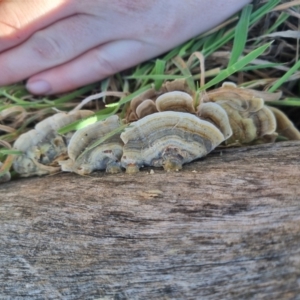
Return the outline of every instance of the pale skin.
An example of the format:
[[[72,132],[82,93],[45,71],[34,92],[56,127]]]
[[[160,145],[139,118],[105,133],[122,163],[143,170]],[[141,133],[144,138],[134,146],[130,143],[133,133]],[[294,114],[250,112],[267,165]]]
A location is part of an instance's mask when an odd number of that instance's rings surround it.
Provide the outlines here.
[[[27,78],[27,89],[34,94],[52,94],[69,91],[104,78],[161,54],[197,35],[218,25],[251,1],[244,0],[118,0],[1,0],[0,4],[0,86],[11,84]]]

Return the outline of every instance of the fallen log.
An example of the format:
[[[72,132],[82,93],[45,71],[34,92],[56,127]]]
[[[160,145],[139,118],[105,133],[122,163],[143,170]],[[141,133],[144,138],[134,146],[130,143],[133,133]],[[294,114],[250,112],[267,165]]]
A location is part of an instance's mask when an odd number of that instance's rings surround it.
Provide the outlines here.
[[[271,145],[262,145],[217,151],[203,159],[185,166],[183,170],[175,173],[146,169],[137,175],[96,173],[89,176],[81,177],[74,174],[60,174],[48,177],[21,179],[0,185],[0,299],[233,299],[296,299],[300,294],[300,165],[299,142],[285,142]]]

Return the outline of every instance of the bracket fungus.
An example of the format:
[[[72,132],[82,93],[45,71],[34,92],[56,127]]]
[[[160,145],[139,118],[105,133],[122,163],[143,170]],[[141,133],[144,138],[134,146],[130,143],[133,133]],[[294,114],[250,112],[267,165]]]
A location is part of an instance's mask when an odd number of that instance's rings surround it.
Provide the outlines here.
[[[19,136],[19,137],[15,142],[13,148],[23,152],[23,154],[16,157],[13,163],[14,170],[22,176],[25,177],[36,175],[42,175],[51,174],[59,171],[58,160],[65,158],[67,154],[67,139],[63,136],[58,134],[57,130],[62,127],[82,118],[94,113],[91,111],[77,111],[73,113],[67,113],[61,112],[45,119],[37,124],[35,128]]]
[[[177,91],[171,91],[173,92],[168,92],[161,95],[157,98],[155,103],[156,103],[157,110],[161,112],[164,111],[171,111],[188,112],[193,114],[195,113],[194,102],[192,96],[185,92]]]
[[[105,170],[110,173],[114,173],[121,172],[120,159],[123,152],[123,143],[120,138],[120,134],[116,134],[104,141],[96,147],[91,147],[93,143],[102,138],[107,134],[120,127],[120,121],[118,116],[115,115],[108,118],[104,121],[100,121],[85,127],[77,131],[72,137],[68,146],[68,155],[69,159],[64,161],[59,162],[63,171],[72,172],[82,175],[90,174],[92,172],[96,170]]]
[[[140,103],[137,107],[135,111],[135,113],[138,119],[140,119],[146,116],[154,113],[158,111],[156,105],[154,101],[150,99],[146,99],[146,100]]]
[[[226,140],[232,135],[232,131],[227,113],[226,112],[221,106],[215,103],[201,103],[197,108],[197,114],[200,118],[208,121],[213,124],[223,133],[225,140]]]
[[[207,93],[204,99],[205,103],[215,103],[221,106],[226,112],[228,116],[231,128],[233,132],[232,136],[224,142],[227,145],[231,145],[248,144],[261,141],[274,141],[277,135],[276,132],[276,120],[274,115],[269,108],[265,106],[264,100],[261,96],[266,96],[270,93],[256,91],[249,89],[238,88],[235,84],[225,82],[222,87],[211,91]]]
[[[275,101],[280,99],[282,95],[282,93],[281,92],[275,93],[271,93],[262,91],[258,91],[253,89],[238,87],[235,83],[229,82],[224,82],[220,88],[215,89],[211,90],[206,93],[208,100],[207,99],[204,101],[212,101],[214,102],[218,100],[227,99],[236,99],[234,98],[245,100],[243,101],[248,101],[254,98],[260,98],[264,100],[265,101]]]
[[[211,151],[222,142],[225,138],[221,131],[215,126],[207,121],[203,120],[192,114],[182,112],[166,111],[153,114],[145,117],[133,123],[120,135],[124,143],[123,154],[121,161],[122,165],[128,173],[134,173],[144,166],[164,167],[165,170],[169,171],[181,169],[183,164],[204,156]]]
[[[277,133],[291,140],[300,140],[300,133],[298,130],[285,114],[278,109],[274,107],[268,107],[269,110],[273,113],[276,120],[277,127],[276,128]]]
[[[274,116],[270,110],[265,106],[256,111],[246,110],[241,106],[240,110],[236,105],[237,104],[236,100],[233,108],[231,100],[221,100],[216,102],[218,104],[225,110],[228,116],[229,120],[233,133],[231,137],[225,141],[227,145],[236,144],[248,144],[264,138],[267,135],[271,135],[275,134],[276,126],[276,120]]]
[[[195,114],[194,102],[193,98],[189,93],[181,91],[166,91],[165,93],[157,92],[153,89],[151,89],[136,97],[131,101],[129,109],[127,113],[126,121],[129,123],[135,121],[153,113],[165,111],[172,111],[187,112]]]
[[[222,126],[222,130],[227,130],[227,133],[224,131],[226,137],[232,130],[233,134],[224,144],[229,145],[247,144],[259,141],[275,140],[276,135],[274,122],[276,122],[273,115],[264,104],[264,97],[270,100],[277,100],[281,95],[280,93],[272,94],[265,92],[261,92],[250,89],[239,88],[234,83],[225,82],[221,88],[212,90],[206,93],[201,100],[199,105],[195,110],[195,93],[189,89],[185,80],[176,80],[171,82],[165,82],[159,91],[151,89],[134,98],[131,103],[128,111],[126,121],[129,123],[140,119],[155,112],[170,111],[175,111],[186,112],[194,114],[215,124],[213,119],[217,116],[223,115],[222,119],[225,120],[223,125],[219,122],[218,126]],[[228,117],[231,129],[225,128]],[[220,106],[223,110],[221,112],[216,105]],[[225,111],[227,118],[223,116]],[[202,111],[198,111],[200,106]],[[205,113],[210,115],[204,116]]]
[[[122,167],[126,169],[126,173],[134,173],[144,166],[163,167],[167,172],[181,169],[182,165],[204,156],[220,145],[230,146],[263,142],[273,142],[279,133],[289,139],[300,140],[300,133],[286,116],[279,110],[265,105],[265,100],[278,100],[282,93],[270,93],[241,88],[231,83],[224,83],[222,87],[201,94],[197,94],[189,88],[185,80],[176,80],[171,82],[165,82],[159,91],[152,88],[133,98],[126,112],[125,121],[128,126],[121,134],[116,132],[123,128],[119,116],[115,115],[63,136],[57,133],[58,129],[76,120],[94,113],[90,111],[78,111],[71,113],[59,113],[37,124],[34,129],[20,136],[14,144],[14,148],[23,152],[23,155],[17,156],[13,163],[14,170],[22,176],[40,175],[49,174],[59,171],[75,172],[81,175],[89,174],[96,170],[105,170],[110,173],[120,172]]]
[[[189,89],[187,82],[183,79],[179,79],[181,80],[167,81],[162,85],[161,89],[157,91],[153,88],[151,88],[142,93],[131,100],[130,105],[126,113],[126,117],[125,118],[128,123],[135,121],[145,116],[158,111],[173,110],[171,107],[170,108],[170,104],[177,109],[174,110],[183,111],[195,112],[194,108],[188,103],[188,107],[179,109],[181,105],[175,100],[167,100],[168,96],[164,96],[165,94],[169,94],[170,92],[174,92],[174,95],[178,95],[178,101],[186,102],[186,100],[182,100],[180,94],[182,92],[185,98],[190,97],[192,100],[194,96],[194,92]],[[154,106],[153,104],[154,101],[155,104],[160,96],[163,96],[164,101],[168,101],[169,104],[164,104],[162,100],[159,100],[160,104]],[[153,102],[150,102],[152,100]]]
[[[147,102],[148,102],[157,98],[158,93],[154,88],[150,88],[152,89],[147,90],[134,98],[131,101],[128,109],[127,110],[126,117],[126,121],[128,122],[132,122],[144,116],[143,111],[149,111]],[[139,110],[141,114],[139,118],[137,111]],[[142,103],[146,101],[146,105]],[[141,105],[140,109],[137,108]],[[151,102],[150,105],[151,107]]]

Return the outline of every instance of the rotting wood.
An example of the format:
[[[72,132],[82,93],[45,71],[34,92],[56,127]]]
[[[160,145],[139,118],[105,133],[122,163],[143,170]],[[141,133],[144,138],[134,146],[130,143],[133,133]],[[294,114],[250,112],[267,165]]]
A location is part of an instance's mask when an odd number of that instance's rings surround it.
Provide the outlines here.
[[[272,145],[263,145],[226,150],[215,152],[204,159],[186,166],[181,172],[171,173],[155,170],[152,176],[147,169],[136,175],[107,175],[99,173],[84,177],[73,174],[63,174],[47,177],[23,179],[0,185],[0,299],[206,299],[300,299],[300,165],[299,142],[286,142]]]

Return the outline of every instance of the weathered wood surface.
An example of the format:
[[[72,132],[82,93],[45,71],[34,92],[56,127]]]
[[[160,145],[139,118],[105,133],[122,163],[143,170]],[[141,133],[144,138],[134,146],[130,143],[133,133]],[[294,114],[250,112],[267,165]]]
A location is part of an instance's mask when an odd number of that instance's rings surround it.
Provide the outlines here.
[[[183,171],[169,174],[157,169],[152,176],[144,170],[137,176],[122,174],[111,176],[100,173],[87,177],[80,177],[73,174],[62,174],[50,177],[24,179],[0,185],[0,299],[300,299],[300,156],[299,151],[300,143],[290,142],[228,150],[211,155],[205,159],[186,166]]]

